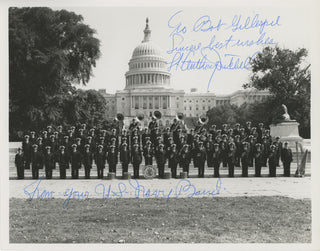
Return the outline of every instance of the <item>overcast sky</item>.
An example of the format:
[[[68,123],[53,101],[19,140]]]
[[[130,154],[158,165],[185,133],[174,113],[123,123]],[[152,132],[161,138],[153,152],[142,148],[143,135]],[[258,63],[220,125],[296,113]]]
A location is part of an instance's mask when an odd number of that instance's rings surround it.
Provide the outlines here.
[[[128,63],[135,47],[141,43],[145,26],[145,18],[149,17],[149,24],[152,31],[152,40],[163,50],[163,54],[168,62],[172,62],[175,53],[167,54],[171,50],[173,40],[177,44],[183,36],[182,46],[189,46],[200,42],[202,47],[209,44],[215,35],[215,41],[224,42],[232,35],[233,42],[228,44],[228,48],[216,49],[213,57],[210,50],[208,56],[213,63],[217,59],[218,54],[222,59],[223,63],[229,63],[232,56],[240,62],[262,49],[263,45],[237,46],[235,41],[257,40],[265,32],[264,39],[268,37],[281,47],[295,50],[302,47],[310,49],[309,14],[305,8],[291,6],[293,7],[255,8],[223,8],[217,7],[196,8],[138,7],[62,7],[82,15],[85,23],[97,31],[96,36],[101,42],[101,57],[98,61],[92,77],[86,88],[91,89],[105,89],[109,94],[125,88],[125,73],[128,69]],[[202,70],[183,71],[179,68],[172,68],[171,87],[188,91],[192,88],[196,88],[201,92],[209,91],[218,94],[228,94],[242,88],[243,84],[249,80],[250,70],[245,69],[217,71],[212,75],[213,69]],[[250,18],[250,24],[255,16],[262,21],[273,22],[271,26],[241,30],[233,30],[232,22],[238,20],[241,14],[240,24],[244,25],[246,18]],[[205,32],[192,30],[197,20],[206,20],[210,19],[213,29]],[[186,28],[173,38],[172,33],[175,29],[168,26],[174,27],[181,22],[180,29]],[[188,58],[196,62],[204,55],[197,51]],[[222,25],[218,29],[219,19]],[[211,77],[210,86],[208,84]]]

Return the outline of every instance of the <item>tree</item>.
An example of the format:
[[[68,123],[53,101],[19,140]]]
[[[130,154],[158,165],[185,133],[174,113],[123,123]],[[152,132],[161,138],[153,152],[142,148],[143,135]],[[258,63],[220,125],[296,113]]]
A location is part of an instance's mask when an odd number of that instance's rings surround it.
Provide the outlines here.
[[[76,90],[71,99],[66,102],[64,107],[63,112],[67,121],[71,124],[75,124],[79,122],[82,123],[86,123],[89,127],[93,127],[93,126],[97,127],[101,126],[104,121],[105,117],[106,101],[104,97],[96,90],[89,90],[85,91],[80,89]]]
[[[310,93],[311,81],[310,64],[307,64],[306,59],[308,54],[306,49],[299,49],[295,51],[285,49],[266,47],[263,51],[254,58],[251,63],[252,69],[252,75],[249,83],[245,84],[244,88],[254,87],[259,90],[269,90],[273,96],[266,102],[264,113],[271,118],[270,122],[275,123],[279,122],[279,111],[281,104],[285,104],[288,108],[290,116],[295,119],[300,123],[300,135],[303,137],[310,137]]]
[[[221,128],[222,125],[226,123],[227,124],[234,124],[238,122],[237,119],[237,107],[238,106],[226,104],[228,105],[218,106],[217,106],[211,109],[207,112],[207,115],[209,119],[208,123],[208,127],[209,127],[213,124],[214,124]]]
[[[9,8],[9,113],[10,132],[23,129],[43,127],[44,123],[50,123],[54,121],[63,121],[63,105],[65,100],[69,100],[71,95],[74,91],[73,85],[86,85],[88,82],[92,73],[92,68],[96,65],[96,61],[100,55],[99,47],[100,43],[98,39],[94,37],[95,31],[83,22],[82,16],[65,10],[54,11],[49,8]]]

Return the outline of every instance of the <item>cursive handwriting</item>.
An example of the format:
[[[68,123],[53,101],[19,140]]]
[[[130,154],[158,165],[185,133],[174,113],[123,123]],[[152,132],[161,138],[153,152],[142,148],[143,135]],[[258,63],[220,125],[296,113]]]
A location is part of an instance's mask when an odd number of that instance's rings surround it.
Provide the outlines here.
[[[217,71],[230,70],[251,70],[251,60],[260,52],[261,46],[268,46],[277,44],[276,40],[268,34],[268,29],[274,29],[280,26],[280,16],[277,16],[273,19],[262,18],[259,13],[245,17],[241,15],[234,15],[231,20],[215,19],[208,15],[204,15],[196,19],[194,23],[189,27],[185,25],[180,21],[183,10],[175,12],[169,19],[168,23],[170,43],[170,48],[166,51],[170,58],[167,63],[168,71],[186,71],[209,70],[211,73],[207,86],[208,91],[213,80],[213,76]],[[239,50],[234,50],[238,48],[252,48],[252,52],[248,55],[244,56],[239,54]],[[258,32],[250,38],[239,37],[240,34],[249,30]],[[199,36],[191,35],[200,33],[209,34],[203,39],[195,39]],[[192,38],[191,42],[188,41],[188,35]]]
[[[35,198],[39,199],[40,198],[52,198],[54,192],[43,189],[45,190],[40,190],[40,185],[44,176],[42,176],[37,180],[36,180],[24,188],[24,194],[26,194],[30,200],[31,201]]]
[[[66,188],[63,193],[45,190],[41,188],[40,185],[42,181],[42,176],[40,179],[36,180],[24,188],[24,192],[31,201],[35,198],[40,199],[49,198],[53,198],[55,194],[65,197],[62,206],[65,210],[69,206],[71,199],[88,199],[97,198],[105,200],[112,198],[121,198],[128,197],[129,193],[136,198],[166,198],[167,207],[169,202],[169,198],[177,198],[181,197],[188,198],[200,196],[215,196],[219,194],[221,190],[226,190],[226,188],[222,188],[222,182],[219,177],[211,189],[199,189],[188,179],[180,179],[175,186],[169,187],[166,189],[162,189],[149,187],[140,183],[139,180],[131,179],[125,182],[120,182],[113,184],[100,183],[94,186],[93,192],[87,190],[83,191],[79,191],[73,188]]]

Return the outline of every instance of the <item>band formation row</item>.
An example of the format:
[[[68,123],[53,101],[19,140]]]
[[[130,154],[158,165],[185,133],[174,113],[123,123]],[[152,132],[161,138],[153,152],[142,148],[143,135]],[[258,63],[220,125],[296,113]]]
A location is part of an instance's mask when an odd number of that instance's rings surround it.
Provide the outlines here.
[[[94,162],[97,166],[98,178],[102,178],[104,169],[108,164],[110,173],[115,173],[117,164],[121,162],[123,174],[128,172],[128,164],[132,164],[134,172],[134,178],[139,178],[139,169],[144,158],[145,166],[152,166],[155,160],[158,170],[159,178],[163,178],[165,165],[167,163],[173,178],[177,178],[177,170],[178,164],[189,176],[189,166],[191,162],[198,171],[199,177],[204,177],[205,166],[214,168],[214,177],[219,177],[219,169],[221,165],[228,168],[229,177],[234,177],[234,166],[242,166],[242,176],[248,176],[248,167],[255,166],[255,176],[259,177],[263,166],[269,166],[269,173],[271,177],[276,177],[276,168],[280,163],[280,158],[283,163],[284,175],[290,177],[290,165],[292,161],[292,152],[288,146],[288,142],[281,142],[279,137],[272,137],[269,130],[261,123],[257,127],[251,127],[251,122],[247,122],[244,128],[237,124],[232,128],[225,123],[220,130],[214,125],[205,129],[203,124],[199,124],[193,129],[187,130],[182,121],[175,119],[171,126],[163,129],[159,128],[157,120],[153,119],[149,124],[148,128],[141,129],[138,121],[133,120],[127,131],[121,126],[108,130],[93,128],[88,129],[85,124],[70,127],[67,131],[60,125],[55,129],[51,126],[41,132],[31,131],[25,134],[22,144],[15,157],[15,162],[18,178],[24,178],[24,170],[32,168],[32,178],[37,179],[39,175],[39,169],[45,168],[46,178],[52,178],[52,172],[58,162],[61,179],[66,178],[66,170],[71,167],[72,178],[79,178],[79,168],[85,167],[85,178],[90,178],[90,171]]]

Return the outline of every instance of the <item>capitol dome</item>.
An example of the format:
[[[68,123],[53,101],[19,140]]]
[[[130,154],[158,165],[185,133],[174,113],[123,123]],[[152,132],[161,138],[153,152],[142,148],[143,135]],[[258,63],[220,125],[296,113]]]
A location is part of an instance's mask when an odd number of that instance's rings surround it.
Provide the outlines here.
[[[145,88],[149,88],[162,87],[170,85],[170,73],[167,71],[165,58],[162,54],[162,51],[158,45],[151,41],[151,31],[149,27],[148,18],[146,20],[146,26],[144,30],[144,38],[142,42],[134,50],[132,56],[129,62],[129,71],[126,72],[126,89]]]

